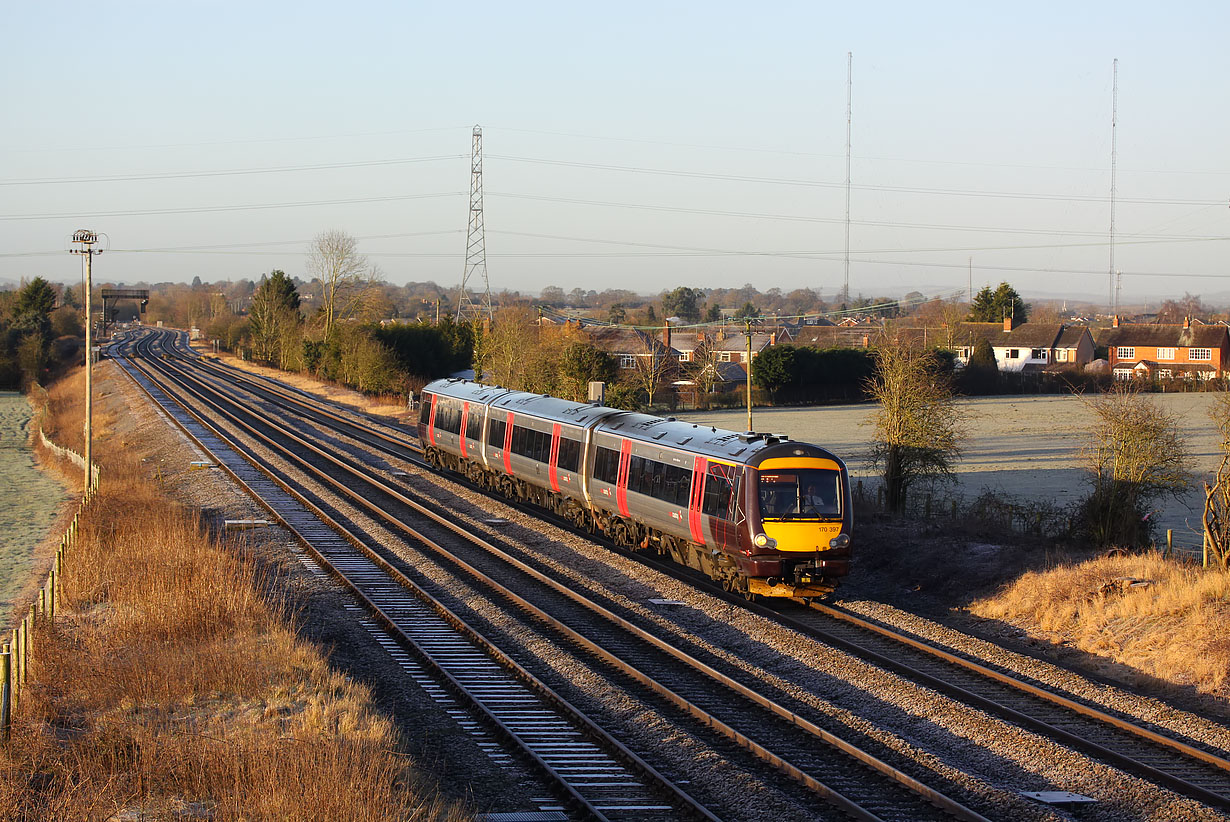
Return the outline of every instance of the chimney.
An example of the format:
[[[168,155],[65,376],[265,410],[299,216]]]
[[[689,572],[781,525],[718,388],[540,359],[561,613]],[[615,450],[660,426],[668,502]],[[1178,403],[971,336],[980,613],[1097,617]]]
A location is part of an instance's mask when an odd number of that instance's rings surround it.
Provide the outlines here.
[[[1003,331],[1007,333],[1012,331],[1014,326],[1014,322],[1012,316],[1004,317],[1003,324]]]
[[[1184,317],[1183,327],[1186,331],[1186,329],[1190,329],[1191,325],[1191,317]]]
[[[671,327],[668,321],[664,327],[662,339],[664,345],[668,350],[671,346]]]
[[[1118,328],[1120,325],[1120,319],[1117,314],[1112,316],[1112,328]]]
[[[777,345],[777,332],[773,332],[770,336],[770,346]]]

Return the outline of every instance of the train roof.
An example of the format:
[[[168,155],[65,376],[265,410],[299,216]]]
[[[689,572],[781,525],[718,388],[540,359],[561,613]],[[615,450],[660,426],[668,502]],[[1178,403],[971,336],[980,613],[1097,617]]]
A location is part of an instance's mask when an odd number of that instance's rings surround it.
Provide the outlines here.
[[[680,449],[708,458],[752,465],[767,457],[798,451],[834,458],[827,451],[806,443],[792,441],[788,437],[750,432],[742,433],[700,424],[682,421],[674,418],[627,412],[604,421],[598,430],[609,435],[624,437],[647,443]]]
[[[624,412],[592,403],[572,401],[546,395],[511,390],[460,379],[437,380],[425,386],[424,391],[471,402],[490,403],[493,407],[525,413],[540,418],[588,428],[599,419]]]
[[[624,411],[594,404],[565,400],[551,396],[511,390],[460,379],[447,379],[430,383],[423,390],[466,401],[488,403],[494,407],[528,414],[539,418],[589,428],[599,422],[596,432],[680,450],[713,459],[755,465],[765,458],[787,455],[823,456],[839,461],[833,454],[817,446],[791,440],[787,437],[758,433],[743,433],[678,420],[674,418]]]

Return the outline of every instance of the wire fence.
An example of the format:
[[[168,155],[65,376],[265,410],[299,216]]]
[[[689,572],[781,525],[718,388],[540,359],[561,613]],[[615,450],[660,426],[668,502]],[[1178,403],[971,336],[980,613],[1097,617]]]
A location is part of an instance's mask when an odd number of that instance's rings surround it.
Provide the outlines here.
[[[19,624],[13,629],[8,640],[0,643],[0,738],[7,742],[11,731],[12,719],[19,706],[22,691],[27,681],[30,664],[34,652],[33,633],[39,621],[54,621],[56,612],[61,602],[61,578],[70,555],[78,542],[83,515],[97,494],[101,473],[97,464],[91,464],[90,480],[78,508],[61,539],[51,568],[37,595]],[[46,437],[40,425],[38,430],[40,442],[59,458],[68,460],[84,471],[85,463],[81,455],[56,444]]]

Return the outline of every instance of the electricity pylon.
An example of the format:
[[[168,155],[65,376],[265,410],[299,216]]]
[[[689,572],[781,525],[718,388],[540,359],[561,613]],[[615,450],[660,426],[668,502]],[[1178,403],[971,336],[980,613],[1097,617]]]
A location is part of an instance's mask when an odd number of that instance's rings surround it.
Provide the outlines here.
[[[476,124],[473,129],[471,186],[465,267],[460,285],[456,321],[468,320],[483,316],[490,318],[493,312],[485,255],[485,237],[483,211],[482,166],[482,127]],[[480,302],[475,302],[467,289],[467,284],[476,273],[481,273],[483,285],[483,295]]]

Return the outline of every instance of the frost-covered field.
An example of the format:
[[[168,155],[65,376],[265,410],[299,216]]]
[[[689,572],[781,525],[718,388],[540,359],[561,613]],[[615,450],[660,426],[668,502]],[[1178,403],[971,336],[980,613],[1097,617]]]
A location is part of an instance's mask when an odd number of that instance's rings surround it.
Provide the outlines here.
[[[961,402],[970,414],[967,435],[957,467],[959,492],[970,496],[988,488],[1017,498],[1054,500],[1064,505],[1086,494],[1086,479],[1081,467],[1081,451],[1089,439],[1094,417],[1079,397],[1045,396],[972,398]],[[854,476],[872,476],[866,457],[873,428],[867,424],[876,406],[867,404],[798,409],[754,409],[755,430],[782,434],[823,445],[845,459]],[[1215,470],[1220,459],[1218,438],[1206,412],[1219,395],[1208,393],[1150,395],[1155,400],[1184,421],[1190,449],[1196,458],[1197,484]],[[1203,492],[1195,489],[1181,501],[1165,501],[1159,522],[1160,534],[1170,527],[1183,545],[1198,545]],[[693,412],[680,417],[742,432],[746,427],[746,411]]]
[[[67,497],[61,484],[37,468],[28,444],[28,425],[31,418],[31,409],[26,399],[16,392],[0,392],[0,624],[13,605],[13,599],[27,583],[31,572],[35,548],[46,536],[55,519],[58,505]]]

